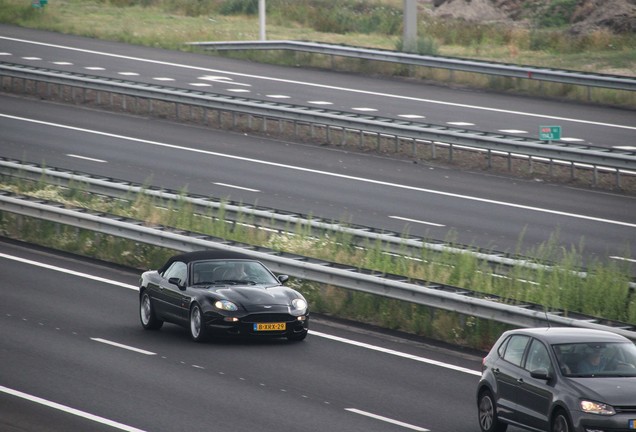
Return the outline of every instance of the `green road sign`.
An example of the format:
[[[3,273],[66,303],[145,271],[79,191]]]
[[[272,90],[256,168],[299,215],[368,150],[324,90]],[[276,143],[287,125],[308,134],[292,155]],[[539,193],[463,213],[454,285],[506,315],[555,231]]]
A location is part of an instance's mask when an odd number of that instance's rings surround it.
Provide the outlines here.
[[[539,126],[539,139],[544,141],[561,140],[561,126]]]

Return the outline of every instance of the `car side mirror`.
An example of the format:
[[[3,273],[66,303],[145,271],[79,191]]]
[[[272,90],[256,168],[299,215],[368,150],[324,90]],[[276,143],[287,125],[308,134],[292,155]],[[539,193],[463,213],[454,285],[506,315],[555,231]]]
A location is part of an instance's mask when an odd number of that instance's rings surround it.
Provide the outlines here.
[[[551,379],[551,377],[548,370],[543,368],[539,368],[541,369],[537,369],[530,372],[531,377],[537,379],[545,380],[547,381]]]
[[[186,287],[184,287],[186,286],[181,284],[180,279],[176,277],[173,277],[168,279],[168,282],[177,286],[180,290],[184,291]]]
[[[280,283],[283,284],[289,279],[289,276],[287,275],[280,275],[277,277]]]

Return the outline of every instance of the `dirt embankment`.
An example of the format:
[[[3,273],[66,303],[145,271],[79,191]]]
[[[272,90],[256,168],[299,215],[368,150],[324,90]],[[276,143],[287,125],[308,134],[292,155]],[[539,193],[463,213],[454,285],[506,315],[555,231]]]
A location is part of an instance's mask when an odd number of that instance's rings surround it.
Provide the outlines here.
[[[504,22],[524,24],[530,24],[539,17],[548,17],[552,14],[563,18],[569,23],[571,32],[579,34],[601,29],[609,30],[615,33],[625,33],[636,32],[636,0],[578,0],[573,4],[559,3],[552,0],[423,0],[433,5],[433,14],[442,17],[451,17],[463,19],[470,21],[493,22]]]

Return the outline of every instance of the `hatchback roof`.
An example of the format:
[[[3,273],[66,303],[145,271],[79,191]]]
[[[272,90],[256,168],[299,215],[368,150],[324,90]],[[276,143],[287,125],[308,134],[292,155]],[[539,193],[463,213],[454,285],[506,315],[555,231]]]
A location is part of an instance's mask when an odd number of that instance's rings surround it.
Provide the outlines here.
[[[551,344],[586,342],[631,342],[626,338],[618,334],[608,331],[583,328],[559,327],[548,327],[544,328],[532,328],[511,330],[505,333],[518,333],[531,335]]]

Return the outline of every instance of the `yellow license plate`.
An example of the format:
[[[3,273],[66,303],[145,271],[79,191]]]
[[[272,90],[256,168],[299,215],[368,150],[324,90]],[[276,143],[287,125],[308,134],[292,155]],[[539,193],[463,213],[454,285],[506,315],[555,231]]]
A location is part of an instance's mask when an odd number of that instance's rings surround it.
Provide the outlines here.
[[[284,323],[255,323],[254,326],[254,331],[282,331],[286,330],[286,323],[282,322]]]

